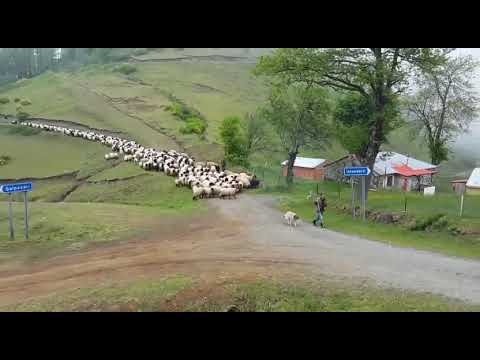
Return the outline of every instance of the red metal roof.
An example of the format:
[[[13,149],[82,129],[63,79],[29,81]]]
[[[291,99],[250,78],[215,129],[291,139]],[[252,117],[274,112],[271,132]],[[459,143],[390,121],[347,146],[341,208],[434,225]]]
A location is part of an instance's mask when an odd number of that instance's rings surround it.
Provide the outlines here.
[[[394,165],[393,168],[398,174],[409,177],[413,176],[417,176],[430,175],[435,173],[435,171],[424,169],[415,170],[410,167],[407,165]]]

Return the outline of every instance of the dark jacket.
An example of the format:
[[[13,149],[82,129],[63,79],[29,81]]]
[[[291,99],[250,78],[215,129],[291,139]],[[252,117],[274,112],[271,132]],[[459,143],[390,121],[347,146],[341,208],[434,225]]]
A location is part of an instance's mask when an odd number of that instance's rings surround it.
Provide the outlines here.
[[[322,213],[324,213],[327,206],[326,200],[325,198],[321,198],[319,201],[315,201],[314,205],[315,203],[316,210]]]

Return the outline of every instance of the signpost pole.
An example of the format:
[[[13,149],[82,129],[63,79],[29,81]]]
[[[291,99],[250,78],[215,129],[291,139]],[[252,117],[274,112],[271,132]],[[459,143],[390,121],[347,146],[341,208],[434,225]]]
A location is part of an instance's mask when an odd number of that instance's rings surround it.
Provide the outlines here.
[[[365,177],[362,176],[362,185],[361,183],[362,189],[362,209],[363,221],[367,220],[366,219],[366,206],[365,181]]]
[[[10,236],[10,240],[14,240],[14,233],[13,222],[12,205],[12,194],[9,194],[9,222]]]
[[[352,195],[352,215],[354,219],[355,217],[355,197],[354,180],[352,176],[351,178]]]
[[[28,240],[29,233],[28,230],[28,202],[27,191],[24,192],[24,197],[25,217],[25,239]]]
[[[367,167],[345,167],[344,170],[344,176],[351,176],[352,192],[352,209],[354,219],[355,217],[355,200],[354,177],[362,177],[361,184],[361,200],[362,212],[363,212],[362,216],[364,221],[366,221],[366,192],[365,179],[372,171]]]

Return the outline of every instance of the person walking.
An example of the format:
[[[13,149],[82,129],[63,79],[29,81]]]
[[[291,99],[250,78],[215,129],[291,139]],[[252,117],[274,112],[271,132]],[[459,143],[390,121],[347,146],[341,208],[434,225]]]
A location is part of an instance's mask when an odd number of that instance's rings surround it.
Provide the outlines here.
[[[324,225],[324,213],[327,206],[325,197],[322,192],[322,194],[315,200],[314,204],[315,206],[315,218],[313,221],[313,225],[316,226],[318,222],[323,229]]]

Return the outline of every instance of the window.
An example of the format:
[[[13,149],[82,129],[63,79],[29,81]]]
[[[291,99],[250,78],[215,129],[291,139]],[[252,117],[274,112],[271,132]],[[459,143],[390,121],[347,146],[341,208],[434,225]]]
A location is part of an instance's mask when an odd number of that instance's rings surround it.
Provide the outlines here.
[[[387,185],[385,186],[389,187],[392,187],[394,182],[394,177],[392,174],[391,176],[387,176]]]

